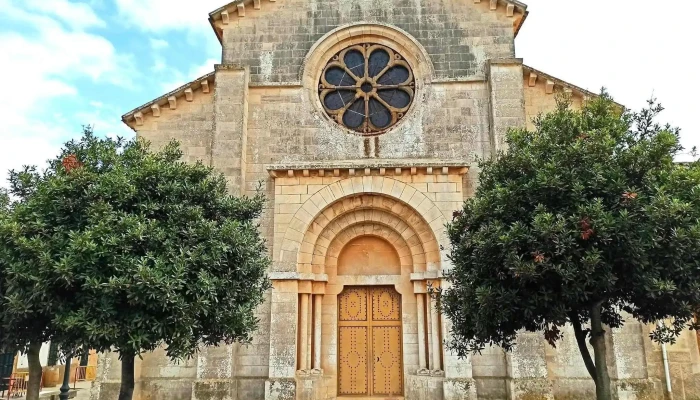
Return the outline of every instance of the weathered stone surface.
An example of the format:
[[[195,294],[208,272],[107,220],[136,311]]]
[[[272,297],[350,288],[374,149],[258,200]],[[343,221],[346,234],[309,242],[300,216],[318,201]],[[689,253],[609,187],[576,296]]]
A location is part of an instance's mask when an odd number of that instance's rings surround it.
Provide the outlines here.
[[[224,174],[234,195],[251,195],[261,189],[268,199],[259,227],[269,246],[273,287],[257,313],[260,323],[252,343],[204,349],[192,360],[179,364],[170,363],[161,349],[137,362],[137,399],[330,400],[338,398],[339,345],[338,296],[349,286],[391,286],[400,295],[402,396],[407,400],[508,399],[591,399],[593,387],[569,327],[556,350],[545,344],[541,334],[523,333],[511,354],[494,347],[463,360],[445,349],[443,343],[450,340],[450,323],[433,310],[427,287],[444,285],[443,272],[451,268],[445,224],[478,187],[478,159],[505,149],[504,137],[509,128],[531,127],[534,116],[554,109],[557,94],[570,94],[573,107],[581,107],[590,93],[527,66],[515,58],[514,29],[522,20],[522,6],[509,1],[333,0],[256,1],[231,4],[213,25],[222,38],[223,59],[213,72],[126,115],[123,120],[158,148],[174,138],[182,143],[186,162],[202,161]],[[378,43],[396,50],[410,67],[415,81],[413,104],[395,125],[382,135],[365,137],[345,129],[326,115],[317,96],[321,70],[343,48],[364,43]],[[648,341],[649,327],[631,320],[607,338],[610,373],[620,400],[663,399],[665,385],[661,349]],[[668,349],[674,397],[685,400],[700,396],[700,356],[696,339],[690,332]],[[119,388],[119,363],[114,355],[102,356],[92,399],[114,399]],[[391,267],[357,268],[358,259],[377,257],[367,236],[391,245],[395,251]],[[346,252],[346,248],[360,243],[365,247]]]

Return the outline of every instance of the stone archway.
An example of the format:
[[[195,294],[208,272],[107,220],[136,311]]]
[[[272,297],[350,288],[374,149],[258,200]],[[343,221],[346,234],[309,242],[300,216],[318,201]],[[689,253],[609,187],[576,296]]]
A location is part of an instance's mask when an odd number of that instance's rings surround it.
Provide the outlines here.
[[[426,247],[426,271],[436,271],[449,260],[439,251],[439,244],[446,244],[447,240],[444,228],[447,220],[438,206],[423,193],[415,189],[411,185],[389,177],[379,176],[365,176],[344,179],[328,185],[312,195],[301,206],[292,217],[283,238],[279,244],[278,264],[288,271],[312,272],[314,266],[326,261],[315,257],[316,240],[326,227],[347,212],[359,209],[378,210],[395,216],[414,230]]]
[[[369,292],[379,287],[391,287],[399,296],[401,315],[397,320],[400,337],[394,344],[401,346],[395,354],[409,354],[408,359],[401,358],[401,376],[408,376],[427,366],[426,355],[437,351],[435,369],[440,369],[441,349],[439,344],[441,335],[439,318],[425,293],[425,273],[433,273],[437,279],[441,264],[441,253],[434,227],[443,227],[444,218],[441,212],[430,214],[434,206],[427,196],[398,181],[384,177],[352,178],[338,182],[335,189],[346,189],[334,196],[334,188],[326,188],[311,196],[292,219],[290,226],[302,226],[302,218],[307,220],[301,236],[293,232],[286,238],[282,250],[292,248],[298,239],[297,274],[325,277],[323,295],[302,295],[301,305],[302,325],[308,324],[316,309],[321,308],[321,335],[315,336],[312,328],[302,328],[305,341],[299,346],[309,348],[300,352],[307,361],[302,365],[309,365],[310,352],[316,361],[313,369],[323,371],[328,392],[341,395],[338,345],[340,317],[339,312],[339,295],[348,288],[367,288]],[[368,238],[384,243],[380,247],[395,252],[394,262],[399,263],[398,268],[362,268],[354,265],[359,271],[347,271],[348,266],[341,265],[350,244]],[[397,187],[397,196],[391,196],[391,190]],[[428,349],[429,338],[435,345]],[[436,319],[433,325],[430,318]]]
[[[381,235],[392,243],[399,239],[385,237],[392,232],[406,244],[399,249],[405,248],[411,256],[411,261],[406,259],[407,255],[402,253],[402,265],[410,261],[411,272],[420,272],[428,270],[438,270],[440,263],[439,245],[430,225],[416,212],[406,205],[384,195],[363,194],[344,198],[328,207],[313,220],[304,236],[299,253],[297,265],[299,272],[327,273],[326,268],[335,266],[338,250],[331,247],[333,241],[345,237],[339,233],[349,227],[360,224],[372,224]]]
[[[271,368],[270,385],[294,385],[298,398],[335,398],[340,395],[338,386],[339,296],[346,288],[367,288],[390,287],[398,293],[401,311],[399,318],[403,384],[407,388],[430,381],[435,388],[442,387],[444,365],[455,363],[443,354],[442,340],[446,331],[436,305],[427,294],[427,285],[440,285],[442,268],[450,268],[447,254],[440,249],[449,244],[445,228],[448,217],[461,205],[464,167],[456,165],[432,167],[427,164],[407,168],[381,164],[360,168],[348,164],[296,170],[286,165],[268,167],[276,186],[273,267],[270,277],[273,281],[270,354]],[[392,261],[401,268],[369,268],[358,272],[337,270],[343,248],[370,237],[376,238],[391,247],[396,254]],[[277,390],[271,386],[266,391]]]

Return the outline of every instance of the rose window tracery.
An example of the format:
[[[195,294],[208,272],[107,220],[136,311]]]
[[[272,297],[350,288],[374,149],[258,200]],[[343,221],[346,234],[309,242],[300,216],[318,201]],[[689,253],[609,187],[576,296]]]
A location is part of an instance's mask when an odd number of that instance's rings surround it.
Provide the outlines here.
[[[364,135],[375,135],[384,132],[393,126],[405,115],[413,101],[415,86],[414,77],[409,65],[400,54],[383,45],[367,43],[346,48],[337,54],[328,62],[321,75],[319,86],[320,99],[324,109],[329,116],[342,126]]]

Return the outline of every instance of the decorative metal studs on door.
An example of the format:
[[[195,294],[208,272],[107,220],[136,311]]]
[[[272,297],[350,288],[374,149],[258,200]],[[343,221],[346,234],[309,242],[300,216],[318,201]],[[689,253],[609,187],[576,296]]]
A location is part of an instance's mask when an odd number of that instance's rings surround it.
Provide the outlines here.
[[[414,77],[409,65],[400,54],[383,45],[367,43],[346,48],[334,56],[325,67],[321,75],[319,85],[319,96],[324,109],[329,116],[342,126],[366,136],[381,134],[393,126],[405,115],[414,99],[415,85]]]

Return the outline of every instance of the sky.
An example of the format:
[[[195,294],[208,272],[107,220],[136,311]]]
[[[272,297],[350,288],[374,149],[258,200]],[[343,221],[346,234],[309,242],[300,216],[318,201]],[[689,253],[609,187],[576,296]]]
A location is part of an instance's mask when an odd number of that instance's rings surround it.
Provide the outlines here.
[[[7,90],[0,98],[0,187],[5,185],[5,171],[27,164],[40,165],[57,153],[62,143],[81,134],[81,125],[92,124],[98,134],[133,137],[133,132],[120,122],[122,114],[212,70],[220,59],[221,47],[208,22],[208,13],[225,4],[228,0],[0,0],[0,75]],[[650,0],[625,1],[595,0],[528,0],[529,16],[516,41],[516,53],[528,65],[561,79],[594,92],[605,86],[617,101],[632,109],[640,109],[654,95],[667,108],[660,119],[682,129],[682,142],[687,147],[700,146],[700,122],[696,97],[700,92],[700,80],[692,53],[696,32],[691,0],[683,0],[664,6]]]

